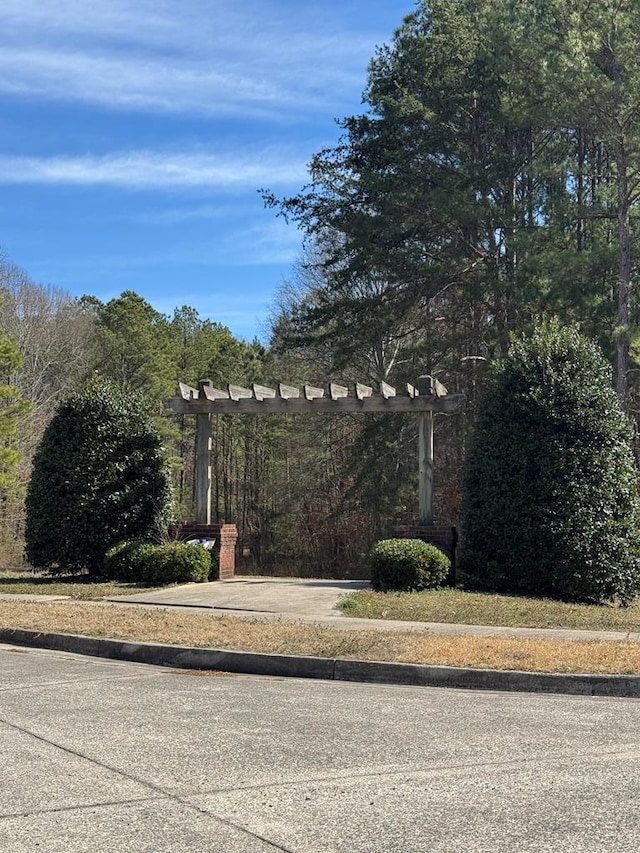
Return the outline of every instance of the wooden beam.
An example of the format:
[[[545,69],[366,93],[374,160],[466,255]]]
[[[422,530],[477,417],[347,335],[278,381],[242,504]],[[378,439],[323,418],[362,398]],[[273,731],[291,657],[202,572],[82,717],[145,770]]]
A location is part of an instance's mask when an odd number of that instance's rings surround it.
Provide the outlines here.
[[[404,395],[385,398],[377,394],[361,400],[351,396],[333,400],[329,397],[274,398],[259,400],[249,398],[210,400],[200,398],[196,400],[185,400],[179,397],[173,398],[168,402],[176,414],[219,413],[224,414],[252,414],[256,415],[298,413],[303,414],[318,413],[407,412],[416,413],[430,411],[437,413],[453,413],[464,404],[466,397],[461,394],[450,394],[444,397],[424,396],[409,397]]]
[[[360,400],[371,397],[373,394],[373,390],[371,387],[364,385],[360,383],[356,383],[355,387],[355,391],[357,399]]]
[[[429,411],[419,414],[419,440],[418,445],[419,467],[419,519],[421,525],[433,525],[433,481],[434,459],[433,436],[433,412]]]
[[[280,383],[278,386],[278,391],[281,398],[286,399],[296,399],[300,397],[300,389]]]
[[[260,401],[266,399],[275,398],[276,394],[276,390],[265,386],[253,384],[252,388],[255,399]]]
[[[313,400],[324,397],[324,389],[306,385],[304,387],[304,396],[307,401]]]
[[[244,388],[240,386],[236,385],[229,384],[228,387],[229,396],[232,400],[236,402],[242,399],[253,398],[253,392],[249,389]]]
[[[396,389],[392,386],[388,384],[381,380],[380,385],[380,394],[384,399],[388,399],[396,396]]]
[[[447,388],[438,380],[434,378],[433,381],[433,391],[435,395],[439,397],[445,397],[448,393]]]
[[[203,382],[201,385],[201,392],[207,400],[229,399],[229,393],[225,390],[214,388],[212,384]]]
[[[192,387],[181,382],[179,382],[179,392],[180,398],[184,400],[188,400],[197,399],[199,395],[198,390]]]

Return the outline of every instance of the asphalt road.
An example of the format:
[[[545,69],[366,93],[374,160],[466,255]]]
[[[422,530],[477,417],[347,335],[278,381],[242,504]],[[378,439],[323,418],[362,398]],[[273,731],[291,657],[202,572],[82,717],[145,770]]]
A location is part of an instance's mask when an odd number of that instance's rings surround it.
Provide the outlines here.
[[[636,853],[640,847],[640,700],[463,691],[182,672],[40,650],[0,646],[0,849],[5,853],[141,853],[296,851],[366,853],[545,851],[580,853]]]

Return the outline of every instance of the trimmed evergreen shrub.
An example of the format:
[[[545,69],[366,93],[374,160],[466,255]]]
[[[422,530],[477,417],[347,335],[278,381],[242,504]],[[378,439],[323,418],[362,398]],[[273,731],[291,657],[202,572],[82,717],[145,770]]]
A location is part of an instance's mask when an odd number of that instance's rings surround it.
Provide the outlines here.
[[[152,422],[143,399],[136,395],[124,394],[107,382],[94,379],[82,393],[76,394],[60,404],[45,431],[34,457],[32,474],[26,497],[26,557],[33,565],[54,574],[87,572],[96,576],[102,572],[104,557],[109,548],[122,540],[149,539],[162,535],[167,525],[171,499],[171,487],[161,439]]]
[[[209,580],[212,562],[211,553],[203,547],[182,542],[171,542],[158,545],[148,542],[135,541],[120,543],[112,547],[106,554],[104,564],[104,575],[107,579],[143,583],[162,586],[175,583],[204,582]]]
[[[116,580],[126,582],[143,582],[145,566],[145,559],[155,546],[151,543],[136,540],[122,542],[117,544],[109,549],[105,556],[102,575],[106,580]]]
[[[198,582],[206,582],[209,578],[211,566],[211,553],[202,546],[179,542],[171,542],[160,545],[152,546],[141,555],[143,582],[155,585],[166,585],[175,583]]]
[[[463,475],[462,542],[462,566],[482,587],[494,590],[593,602],[633,600],[640,592],[640,573],[638,560],[639,512],[637,473],[630,446],[631,430],[612,388],[610,368],[597,346],[580,335],[576,327],[561,327],[557,320],[542,323],[531,336],[515,340],[508,358],[498,368],[491,388],[483,402]]]
[[[444,580],[450,568],[450,560],[444,553],[434,546],[419,539],[388,539],[377,542],[372,549],[369,556],[371,575],[371,583],[374,590],[381,591],[391,590],[416,591],[438,587]]]
[[[207,550],[210,558],[210,565],[209,580],[211,581],[218,580],[220,576],[219,569],[220,552],[216,549],[211,550]]]

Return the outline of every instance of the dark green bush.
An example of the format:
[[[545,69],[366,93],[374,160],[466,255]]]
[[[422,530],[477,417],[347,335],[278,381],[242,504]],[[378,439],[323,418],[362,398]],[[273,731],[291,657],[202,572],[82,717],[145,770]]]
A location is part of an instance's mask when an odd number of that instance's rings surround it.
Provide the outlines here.
[[[87,572],[91,575],[101,575],[105,553],[119,541],[152,538],[166,530],[171,500],[171,487],[161,439],[152,422],[143,399],[135,395],[126,395],[104,381],[94,380],[84,391],[61,403],[43,435],[34,457],[32,474],[26,497],[26,557],[32,565],[55,574]]]
[[[210,557],[210,564],[209,581],[219,580],[219,559],[220,555],[218,550],[209,550],[208,553]]]
[[[174,583],[197,582],[206,582],[209,578],[211,567],[211,557],[210,552],[200,545],[193,545],[182,542],[172,542],[152,547],[143,553],[143,581],[150,584],[159,585],[166,585]]]
[[[104,574],[108,579],[162,586],[175,583],[204,582],[209,579],[212,563],[211,553],[203,547],[182,542],[172,542],[159,545],[148,542],[135,541],[119,543],[107,552],[104,563]]]
[[[145,562],[154,547],[152,543],[135,540],[119,543],[108,550],[105,556],[102,575],[106,579],[127,582],[143,582],[145,567]]]
[[[592,602],[620,599],[627,602],[639,595],[640,583],[637,549],[640,540],[637,472],[630,447],[631,432],[612,387],[610,367],[596,345],[582,337],[576,327],[563,327],[553,321],[541,324],[531,336],[514,341],[508,358],[501,364],[481,408],[463,476],[462,539],[462,567],[481,587],[493,590]]]
[[[417,539],[389,539],[379,541],[372,549],[369,557],[372,587],[377,591],[394,590],[420,590],[434,588],[440,585],[446,577],[450,567],[450,560],[444,553],[434,546]]]

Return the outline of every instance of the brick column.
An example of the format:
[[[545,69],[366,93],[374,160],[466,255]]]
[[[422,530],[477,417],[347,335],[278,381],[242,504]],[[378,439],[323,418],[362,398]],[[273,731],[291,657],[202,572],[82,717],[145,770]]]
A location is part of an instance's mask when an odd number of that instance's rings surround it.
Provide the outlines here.
[[[233,578],[235,574],[235,548],[238,537],[238,532],[235,524],[208,524],[186,523],[177,527],[173,532],[177,539],[184,540],[199,538],[208,538],[215,539],[214,551],[219,555],[219,579],[223,580]]]
[[[219,537],[220,541],[219,558],[219,579],[222,580],[233,578],[235,573],[235,548],[238,537],[238,532],[235,524],[224,524],[220,526],[220,532]]]

